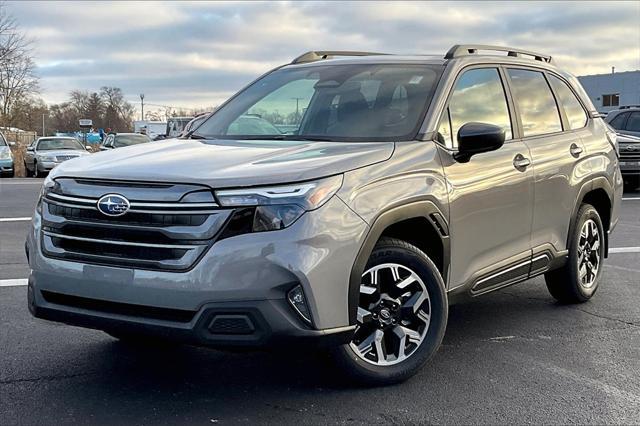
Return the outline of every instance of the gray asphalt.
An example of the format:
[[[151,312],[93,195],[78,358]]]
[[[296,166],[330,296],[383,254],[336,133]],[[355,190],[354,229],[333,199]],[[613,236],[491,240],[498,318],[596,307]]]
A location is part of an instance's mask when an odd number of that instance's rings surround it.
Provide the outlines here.
[[[541,277],[451,308],[446,338],[435,358],[414,378],[404,384],[383,388],[361,389],[345,383],[332,368],[325,355],[300,348],[282,352],[231,353],[191,347],[142,348],[125,345],[100,332],[65,326],[34,319],[26,311],[26,287],[0,287],[0,424],[51,424],[74,423],[107,424],[172,424],[297,423],[301,424],[352,423],[464,423],[639,424],[640,416],[640,253],[612,254],[605,265],[603,282],[593,300],[580,306],[558,306],[548,294]],[[28,222],[0,223],[0,279],[25,278],[28,272],[22,248]],[[30,216],[40,186],[16,179],[13,183],[0,182],[0,218]],[[612,239],[611,247],[640,246],[640,200],[624,200],[620,223]],[[640,192],[627,192],[624,197],[640,198]]]

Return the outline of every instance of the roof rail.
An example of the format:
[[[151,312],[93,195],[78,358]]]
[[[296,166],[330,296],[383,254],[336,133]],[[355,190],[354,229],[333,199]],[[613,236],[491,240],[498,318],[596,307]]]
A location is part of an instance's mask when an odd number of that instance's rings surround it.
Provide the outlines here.
[[[484,45],[455,45],[445,54],[445,59],[452,59],[458,57],[478,54],[478,50],[484,50],[502,52],[507,52],[507,56],[515,57],[519,57],[523,55],[532,57],[536,60],[548,63],[553,63],[551,56],[529,51],[507,47]]]
[[[290,64],[296,64],[312,62],[330,58],[338,56],[361,56],[384,55],[388,55],[385,53],[368,52],[354,51],[309,51],[295,58]]]
[[[640,105],[623,105],[625,106],[620,106],[619,109],[621,110],[625,109],[640,108]]]

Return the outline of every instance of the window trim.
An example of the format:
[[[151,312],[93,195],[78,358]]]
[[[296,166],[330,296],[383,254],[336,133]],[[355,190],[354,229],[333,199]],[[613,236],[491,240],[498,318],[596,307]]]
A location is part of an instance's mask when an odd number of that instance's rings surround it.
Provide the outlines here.
[[[516,113],[519,131],[519,140],[530,140],[542,137],[546,137],[563,134],[570,131],[565,129],[565,122],[564,111],[559,106],[557,98],[547,78],[546,73],[547,70],[543,68],[515,65],[509,64],[511,65],[503,65],[510,89],[514,85],[508,73],[509,69],[533,71],[541,73],[553,97],[559,115],[561,126],[561,131],[525,136],[523,131],[522,118],[515,97],[512,92],[512,99]]]
[[[496,63],[480,63],[466,66],[460,69],[456,75],[447,94],[443,109],[440,112],[436,127],[435,128],[433,140],[441,146],[452,152],[458,152],[456,137],[452,132],[452,126],[449,107],[453,93],[459,80],[463,74],[469,71],[477,69],[494,69],[497,71],[503,90],[511,127],[512,139],[505,140],[505,144],[511,143],[517,139],[518,131],[515,116],[515,110],[512,104],[511,92],[506,82],[502,68],[502,64]],[[437,140],[437,134],[445,113],[449,118],[451,136],[451,146],[447,146],[447,143],[443,144]]]

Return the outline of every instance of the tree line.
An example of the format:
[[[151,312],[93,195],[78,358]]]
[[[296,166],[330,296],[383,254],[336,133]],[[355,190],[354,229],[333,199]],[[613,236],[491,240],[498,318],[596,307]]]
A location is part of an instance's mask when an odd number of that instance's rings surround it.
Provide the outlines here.
[[[0,4],[0,126],[5,128],[12,127],[42,133],[43,120],[44,116],[46,134],[78,130],[78,120],[84,118],[93,119],[94,128],[109,128],[115,131],[131,131],[135,108],[131,103],[126,101],[121,88],[105,86],[94,92],[75,90],[70,93],[67,101],[57,104],[48,105],[40,96],[40,87],[33,55],[33,40],[27,37],[11,14],[4,3]]]

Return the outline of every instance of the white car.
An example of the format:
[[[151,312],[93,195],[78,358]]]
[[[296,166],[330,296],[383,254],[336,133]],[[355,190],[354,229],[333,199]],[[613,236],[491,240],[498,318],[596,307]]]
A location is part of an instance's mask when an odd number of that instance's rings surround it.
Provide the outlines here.
[[[50,171],[55,167],[65,161],[82,156],[89,155],[88,148],[84,147],[77,139],[70,137],[41,137],[28,147],[25,156],[24,165],[27,175],[31,174],[34,178]]]

